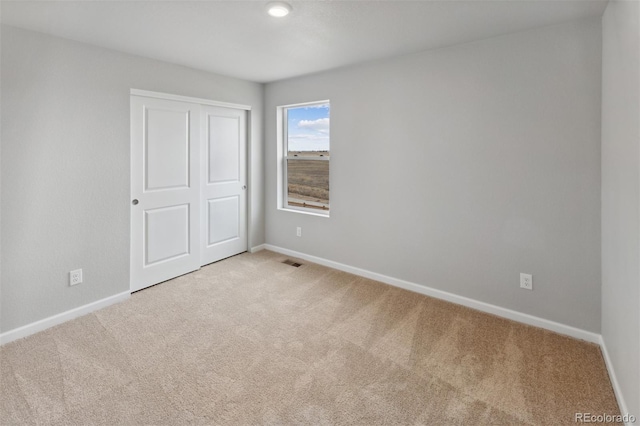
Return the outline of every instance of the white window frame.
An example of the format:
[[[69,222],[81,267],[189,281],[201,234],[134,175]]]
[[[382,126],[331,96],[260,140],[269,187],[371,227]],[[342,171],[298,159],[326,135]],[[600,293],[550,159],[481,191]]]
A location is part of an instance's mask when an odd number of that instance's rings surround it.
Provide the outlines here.
[[[291,159],[298,161],[330,161],[331,154],[325,157],[297,157],[293,158],[288,156],[288,109],[313,105],[326,104],[330,104],[329,100],[316,101],[278,106],[276,111],[277,127],[277,143],[278,165],[278,189],[277,194],[278,198],[277,202],[278,210],[300,213],[328,218],[330,215],[330,209],[325,211],[315,208],[309,208],[293,206],[288,205],[288,179],[287,160]],[[331,196],[329,192],[329,206]]]

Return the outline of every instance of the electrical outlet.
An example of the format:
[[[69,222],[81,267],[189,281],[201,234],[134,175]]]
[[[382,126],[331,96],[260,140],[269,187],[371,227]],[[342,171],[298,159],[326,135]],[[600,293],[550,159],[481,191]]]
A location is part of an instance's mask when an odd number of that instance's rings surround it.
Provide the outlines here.
[[[532,290],[532,275],[530,274],[520,273],[520,287],[525,289]]]
[[[78,269],[69,272],[69,285],[72,286],[77,285],[83,282],[82,269]]]
[[[302,229],[301,227],[297,227],[296,229],[296,233],[297,237],[301,237],[302,235]]]

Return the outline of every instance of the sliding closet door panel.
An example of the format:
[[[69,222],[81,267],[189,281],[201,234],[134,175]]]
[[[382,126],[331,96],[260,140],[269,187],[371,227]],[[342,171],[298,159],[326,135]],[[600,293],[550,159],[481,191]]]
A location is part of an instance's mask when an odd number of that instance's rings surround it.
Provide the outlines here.
[[[203,208],[202,227],[206,236],[202,241],[202,265],[206,264],[243,252],[247,250],[247,196],[246,111],[228,108],[203,106],[202,121],[203,130],[202,163],[204,181],[203,192]]]
[[[135,96],[131,96],[131,290],[136,291],[194,270],[200,267],[201,179],[200,168],[200,131],[201,107],[197,104]]]

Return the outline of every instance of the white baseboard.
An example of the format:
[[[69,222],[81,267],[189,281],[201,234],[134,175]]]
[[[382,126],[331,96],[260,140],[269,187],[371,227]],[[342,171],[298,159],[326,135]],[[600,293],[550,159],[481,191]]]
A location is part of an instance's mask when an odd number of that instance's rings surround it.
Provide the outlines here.
[[[250,253],[254,253],[265,249],[266,248],[266,244],[262,244],[254,247],[251,247],[249,250]]]
[[[264,244],[264,249],[309,261],[318,264],[381,282],[428,296],[447,301],[505,318],[565,335],[597,344],[601,342],[600,334],[595,333],[512,310],[451,293],[411,282],[387,276],[377,273],[343,264],[337,262],[268,244]]]
[[[640,415],[640,413],[629,413],[627,406],[614,369],[613,364],[608,353],[607,347],[605,341],[601,335],[599,341],[605,363],[614,392],[615,396],[617,400],[620,411],[622,415],[629,414]],[[633,425],[629,422],[626,422],[625,425],[629,426]]]
[[[108,306],[125,300],[130,297],[130,291],[126,291],[73,309],[32,323],[0,334],[0,345],[31,335],[70,320],[90,313]]]

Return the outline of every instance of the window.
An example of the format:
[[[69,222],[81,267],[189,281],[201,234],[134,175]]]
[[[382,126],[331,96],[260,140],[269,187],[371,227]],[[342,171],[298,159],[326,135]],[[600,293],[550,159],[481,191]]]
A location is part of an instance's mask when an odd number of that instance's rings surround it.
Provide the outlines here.
[[[283,209],[295,210],[329,216],[329,175],[330,153],[330,107],[329,100],[311,103],[285,106],[278,108],[280,122],[281,156],[282,161],[280,169],[282,185],[280,205]]]

